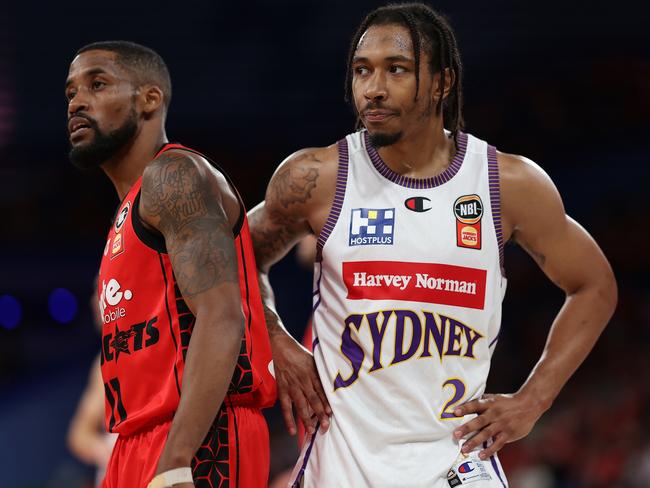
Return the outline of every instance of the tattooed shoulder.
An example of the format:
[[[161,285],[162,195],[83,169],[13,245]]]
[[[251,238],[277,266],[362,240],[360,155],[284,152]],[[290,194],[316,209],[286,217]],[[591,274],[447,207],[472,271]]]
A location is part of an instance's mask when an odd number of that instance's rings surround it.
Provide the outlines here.
[[[144,173],[142,183],[142,195],[141,199],[145,215],[161,226],[171,225],[173,230],[177,230],[191,220],[206,215],[213,199],[208,196],[212,191],[205,178],[204,172],[197,162],[188,155],[180,153],[166,152],[148,166]]]
[[[267,190],[266,201],[273,206],[278,206],[285,210],[293,210],[292,207],[309,203],[320,194],[332,190],[328,187],[334,183],[329,176],[335,174],[338,161],[337,152],[335,146],[324,148],[315,148],[305,149],[294,154],[282,163],[273,176]]]
[[[237,263],[232,232],[222,205],[222,200],[217,181],[217,176],[204,164],[189,155],[176,152],[167,152],[147,167],[143,176],[140,213],[142,218],[163,234],[175,274],[184,296],[191,297],[220,283],[237,280]]]

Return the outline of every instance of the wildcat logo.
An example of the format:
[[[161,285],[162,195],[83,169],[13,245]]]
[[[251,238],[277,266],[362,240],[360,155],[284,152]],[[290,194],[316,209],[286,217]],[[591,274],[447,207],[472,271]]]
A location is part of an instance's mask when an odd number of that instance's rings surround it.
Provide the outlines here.
[[[101,364],[112,360],[117,361],[121,354],[131,355],[132,352],[136,352],[154,345],[159,341],[159,330],[155,325],[158,319],[156,316],[151,319],[135,324],[124,330],[120,330],[116,324],[113,332],[110,332],[102,336]]]

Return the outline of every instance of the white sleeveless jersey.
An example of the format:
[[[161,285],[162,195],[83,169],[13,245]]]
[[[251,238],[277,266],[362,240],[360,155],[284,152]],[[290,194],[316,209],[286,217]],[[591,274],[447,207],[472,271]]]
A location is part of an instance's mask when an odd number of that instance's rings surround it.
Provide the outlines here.
[[[495,148],[470,135],[459,133],[457,153],[445,172],[427,179],[408,178],[392,171],[369,143],[367,131],[360,131],[339,142],[339,166],[334,204],[318,241],[319,257],[316,262],[313,325],[315,362],[334,415],[328,432],[309,438],[294,471],[293,485],[323,488],[348,487],[448,487],[447,476],[461,449],[452,430],[470,419],[455,418],[453,407],[480,396],[484,391],[493,350],[499,333],[502,301],[506,284],[502,274],[502,244],[498,171]],[[493,482],[477,486],[506,486],[496,458],[485,462],[492,471]]]

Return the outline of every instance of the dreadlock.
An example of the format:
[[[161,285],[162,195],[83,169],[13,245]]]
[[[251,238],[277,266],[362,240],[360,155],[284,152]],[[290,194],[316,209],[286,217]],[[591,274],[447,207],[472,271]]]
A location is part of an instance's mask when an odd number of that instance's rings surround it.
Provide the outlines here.
[[[360,40],[363,35],[371,26],[394,24],[404,26],[409,31],[414,51],[416,84],[415,98],[417,98],[419,89],[419,72],[422,48],[430,57],[429,67],[431,74],[440,73],[441,93],[444,89],[447,69],[455,79],[446,99],[441,96],[436,105],[436,115],[442,113],[446,128],[450,131],[450,135],[458,146],[458,134],[464,127],[462,112],[462,91],[461,87],[462,69],[459,51],[453,31],[445,18],[423,3],[408,3],[406,4],[392,4],[378,8],[368,14],[358,28],[352,40],[348,54],[345,87],[345,100],[349,103],[353,102],[352,89],[352,62]]]

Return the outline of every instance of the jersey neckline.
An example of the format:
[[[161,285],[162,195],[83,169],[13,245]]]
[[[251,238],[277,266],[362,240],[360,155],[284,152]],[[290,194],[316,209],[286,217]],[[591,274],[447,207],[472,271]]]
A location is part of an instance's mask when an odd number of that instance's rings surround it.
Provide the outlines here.
[[[403,187],[414,189],[422,189],[433,188],[441,185],[452,179],[459,171],[463,163],[465,157],[468,139],[467,133],[458,132],[458,150],[454,156],[449,166],[441,174],[426,178],[414,178],[402,175],[392,170],[383,160],[376,149],[370,144],[368,131],[366,130],[363,135],[365,148],[375,169],[383,176],[389,180]]]

